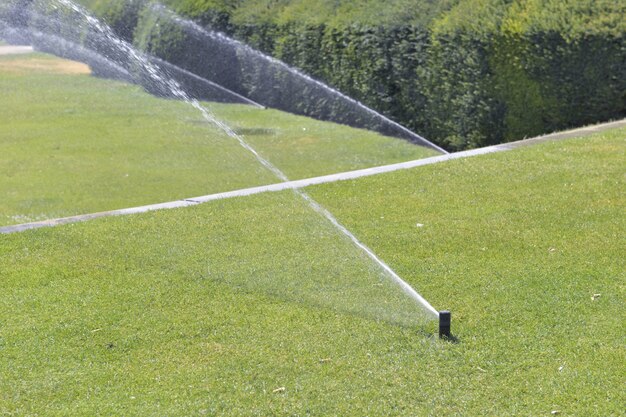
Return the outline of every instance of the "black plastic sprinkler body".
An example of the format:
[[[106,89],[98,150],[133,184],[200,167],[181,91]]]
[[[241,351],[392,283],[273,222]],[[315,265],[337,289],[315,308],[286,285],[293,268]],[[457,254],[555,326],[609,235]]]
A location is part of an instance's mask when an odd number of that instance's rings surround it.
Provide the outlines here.
[[[451,336],[451,315],[450,311],[445,310],[439,312],[439,337],[442,338],[449,339]]]

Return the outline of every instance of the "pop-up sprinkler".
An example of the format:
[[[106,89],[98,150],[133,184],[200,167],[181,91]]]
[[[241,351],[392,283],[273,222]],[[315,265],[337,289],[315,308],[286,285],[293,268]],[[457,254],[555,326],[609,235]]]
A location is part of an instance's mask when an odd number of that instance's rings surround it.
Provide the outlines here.
[[[445,310],[439,312],[439,337],[445,339],[451,338],[451,315],[450,311]]]

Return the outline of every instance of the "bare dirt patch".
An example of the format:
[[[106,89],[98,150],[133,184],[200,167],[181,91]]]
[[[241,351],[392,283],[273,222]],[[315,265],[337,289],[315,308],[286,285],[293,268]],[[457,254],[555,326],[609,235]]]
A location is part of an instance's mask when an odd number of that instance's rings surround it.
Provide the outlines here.
[[[83,74],[91,74],[90,68],[85,64],[73,61],[51,58],[29,57],[17,57],[13,59],[6,59],[0,60],[0,71],[15,74],[19,74],[37,72],[60,74],[70,74],[74,75]]]

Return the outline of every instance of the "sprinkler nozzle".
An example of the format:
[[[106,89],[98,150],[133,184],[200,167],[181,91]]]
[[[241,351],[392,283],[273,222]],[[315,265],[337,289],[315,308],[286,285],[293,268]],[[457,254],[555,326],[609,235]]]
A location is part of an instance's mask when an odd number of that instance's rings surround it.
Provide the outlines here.
[[[442,338],[449,339],[451,336],[451,315],[450,311],[445,310],[439,312],[439,337]]]

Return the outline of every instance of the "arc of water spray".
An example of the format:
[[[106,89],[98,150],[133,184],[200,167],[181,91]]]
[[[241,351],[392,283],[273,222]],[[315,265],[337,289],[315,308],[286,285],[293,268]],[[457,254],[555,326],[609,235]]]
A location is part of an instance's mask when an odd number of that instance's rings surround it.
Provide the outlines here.
[[[154,56],[150,56],[151,60],[156,62],[158,65],[166,68],[173,71],[181,73],[196,80],[206,84],[225,93],[229,94],[248,104],[249,104],[258,108],[265,109],[266,107],[252,100],[221,85],[200,76],[187,70],[177,66],[169,62]]]
[[[157,67],[135,50],[126,42],[116,37],[110,28],[102,24],[96,19],[88,14],[84,9],[68,0],[55,0],[79,14],[94,28],[116,45],[119,49],[144,67],[155,81],[163,83],[169,88],[173,95],[190,104],[200,112],[206,120],[214,124],[231,137],[237,140],[242,147],[252,153],[261,164],[283,181],[289,180],[283,172],[262,156],[252,147],[247,143],[243,137],[232,130],[227,124],[216,117],[200,104],[198,100],[190,98],[187,93],[183,91],[176,81],[172,79],[166,79],[159,75]],[[294,192],[306,201],[313,210],[323,216],[358,247],[384,271],[388,274],[391,280],[428,312],[439,318],[439,313],[418,293],[372,251],[344,226],[327,210],[314,201],[308,194],[301,190],[294,190]]]
[[[91,60],[98,61],[98,65],[104,65],[115,71],[119,77],[129,81],[134,77],[124,68],[120,66],[103,56],[94,51],[88,49],[79,44],[49,33],[43,33],[34,29],[30,29],[27,35],[31,36],[30,41],[33,41],[33,38],[39,42],[39,45],[35,45],[35,50],[40,50],[43,52],[47,52],[46,48],[50,48],[48,42],[52,41],[56,44],[60,45],[64,48],[68,48],[72,53],[68,55],[63,51],[64,58],[76,60],[75,55],[83,55],[83,61],[89,61]],[[10,34],[12,30],[15,34],[21,34],[22,30],[12,27],[7,24],[6,28]],[[0,18],[0,22],[6,22]]]
[[[165,14],[182,26],[187,27],[212,39],[218,39],[224,43],[233,45],[241,50],[258,58],[266,61],[320,88],[325,91],[338,97],[343,100],[352,104],[368,114],[372,117],[379,119],[401,131],[410,137],[417,143],[435,150],[443,154],[448,154],[449,152],[419,135],[402,125],[392,120],[355,99],[350,97],[322,82],[321,82],[275,58],[265,54],[241,42],[231,38],[222,33],[213,31],[208,31],[196,23],[188,19],[184,19],[160,3],[153,3],[151,6],[154,10]]]
[[[117,72],[119,76],[126,80],[132,81],[133,77],[127,70],[94,51],[87,49],[82,45],[68,40],[55,35],[30,29],[28,35],[35,38],[38,43],[36,46],[46,52],[46,48],[49,48],[49,43],[52,39],[56,45],[57,44],[70,51],[70,56],[63,50],[63,56],[92,64],[89,59],[98,61],[98,65],[106,66]],[[206,79],[166,61],[154,56],[149,56],[150,60],[155,62],[160,66],[174,72],[178,72],[235,98],[240,101],[264,110],[264,106],[225,87]],[[6,29],[9,33],[22,34],[22,30],[13,27],[8,24],[4,20],[0,19],[6,26]],[[78,58],[75,56],[81,56],[84,58]]]
[[[369,248],[344,226],[326,209],[320,205],[307,193],[299,189],[293,189],[294,193],[304,199],[312,209],[324,217],[377,264],[387,273],[394,283],[398,285],[402,291],[415,300],[427,311],[437,317],[439,316],[439,312],[396,273]],[[230,136],[236,139],[240,144],[244,148],[253,154],[258,161],[280,179],[284,182],[288,182],[289,178],[278,168],[269,161],[263,157],[251,146],[247,143],[243,137],[232,130],[229,126],[219,120],[218,125]],[[193,105],[201,111],[206,111],[195,99]]]

